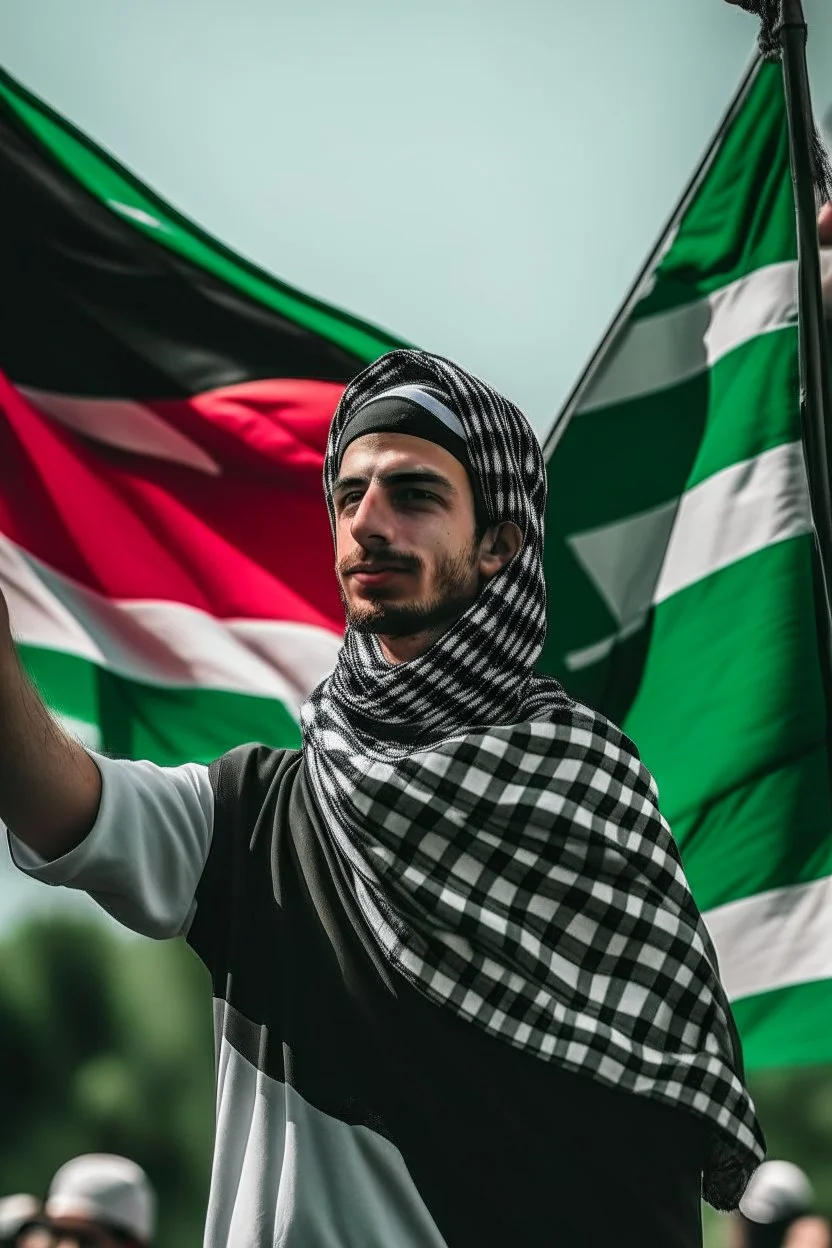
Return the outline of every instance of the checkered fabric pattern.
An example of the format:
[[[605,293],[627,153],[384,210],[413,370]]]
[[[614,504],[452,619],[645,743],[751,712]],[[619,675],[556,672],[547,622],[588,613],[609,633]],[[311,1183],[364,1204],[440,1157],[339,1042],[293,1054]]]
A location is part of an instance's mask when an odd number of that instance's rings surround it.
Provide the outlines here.
[[[556,681],[533,673],[544,640],[546,603],[541,554],[546,475],[538,440],[517,407],[451,362],[422,352],[397,350],[368,367],[347,389],[333,421],[324,475],[330,508],[337,442],[345,422],[374,394],[403,382],[429,386],[460,416],[489,517],[517,522],[525,536],[521,553],[485,587],[468,612],[422,656],[401,666],[386,663],[375,636],[348,632],[336,669],[303,707],[304,752],[313,792],[352,875],[359,903],[380,947],[392,963],[428,997],[519,1048],[615,1087],[691,1111],[710,1125],[711,1150],[703,1185],[704,1197],[719,1208],[734,1207],[763,1154],[762,1138],[743,1080],[739,1046],[709,937],[687,885],[672,836],[658,809],[657,791],[633,744],[604,717],[571,701]]]

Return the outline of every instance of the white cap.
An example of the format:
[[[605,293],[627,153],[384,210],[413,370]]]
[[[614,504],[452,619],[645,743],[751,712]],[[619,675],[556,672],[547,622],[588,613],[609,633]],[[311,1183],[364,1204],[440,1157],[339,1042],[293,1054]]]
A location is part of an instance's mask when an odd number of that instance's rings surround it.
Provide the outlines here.
[[[757,1224],[768,1224],[785,1221],[807,1213],[812,1207],[814,1193],[808,1178],[800,1168],[787,1161],[772,1160],[764,1163],[754,1172],[739,1203],[739,1210],[746,1219]]]
[[[16,1235],[23,1225],[39,1216],[42,1208],[41,1203],[35,1196],[27,1194],[15,1194],[0,1199],[0,1241],[11,1239]]]
[[[155,1198],[146,1174],[137,1164],[121,1156],[104,1154],[91,1154],[77,1157],[63,1165],[56,1173],[51,1184],[45,1207],[48,1217],[80,1218],[118,1228],[142,1243],[149,1244],[155,1228]]]

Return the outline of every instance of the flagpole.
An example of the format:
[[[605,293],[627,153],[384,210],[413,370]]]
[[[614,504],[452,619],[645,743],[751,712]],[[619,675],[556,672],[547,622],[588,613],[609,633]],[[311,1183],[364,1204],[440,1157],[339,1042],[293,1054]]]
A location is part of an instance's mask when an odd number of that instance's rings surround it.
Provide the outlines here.
[[[817,555],[819,587],[823,598],[823,611],[819,613],[819,637],[827,673],[832,673],[832,490],[830,486],[829,449],[832,444],[832,395],[822,294],[813,155],[814,126],[806,58],[807,26],[800,0],[782,0],[780,38],[798,242],[798,304],[801,429]]]

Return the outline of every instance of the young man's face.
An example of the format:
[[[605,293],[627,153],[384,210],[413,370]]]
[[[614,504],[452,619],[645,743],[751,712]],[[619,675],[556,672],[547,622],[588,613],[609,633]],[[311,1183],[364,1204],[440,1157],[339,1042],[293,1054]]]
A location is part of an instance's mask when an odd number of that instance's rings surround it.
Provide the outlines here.
[[[459,617],[477,597],[483,576],[494,575],[490,560],[481,556],[488,540],[477,541],[473,493],[466,470],[452,454],[430,441],[403,434],[368,434],[351,442],[344,454],[333,493],[336,522],[336,567],[349,624],[355,629],[377,633],[391,646],[395,639],[423,636],[427,644]],[[411,657],[400,653],[388,657]]]

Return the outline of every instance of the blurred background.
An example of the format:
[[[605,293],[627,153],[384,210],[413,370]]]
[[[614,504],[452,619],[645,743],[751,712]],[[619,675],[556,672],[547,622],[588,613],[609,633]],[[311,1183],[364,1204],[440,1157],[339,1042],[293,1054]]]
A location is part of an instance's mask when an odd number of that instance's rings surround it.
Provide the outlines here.
[[[0,56],[6,69],[207,230],[281,278],[481,373],[524,407],[542,438],[642,263],[718,122],[751,53],[756,23],[720,0],[585,0],[579,6],[529,0],[424,0],[418,7],[389,0],[308,0],[301,6],[274,0],[176,0],[72,0],[4,0],[0,8]],[[3,850],[0,865],[0,1190],[41,1192],[59,1163],[84,1150],[125,1152],[146,1167],[160,1193],[161,1248],[199,1245],[212,1134],[210,995],[200,967],[182,946],[158,946],[121,933],[80,898],[57,896],[14,875]],[[754,1073],[752,1085],[773,1156],[788,1157],[808,1171],[822,1211],[832,1215],[832,1071],[812,1067]],[[832,108],[832,9],[822,0],[806,0],[814,102],[819,117]],[[708,1216],[710,1248],[727,1242],[724,1221]]]

